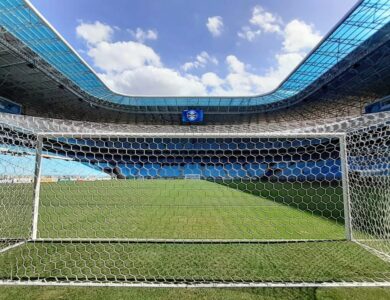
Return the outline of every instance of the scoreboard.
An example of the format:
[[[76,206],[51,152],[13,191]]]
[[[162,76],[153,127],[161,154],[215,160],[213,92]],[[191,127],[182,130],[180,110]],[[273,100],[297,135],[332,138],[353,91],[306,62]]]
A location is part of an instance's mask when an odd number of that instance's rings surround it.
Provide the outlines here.
[[[182,123],[189,124],[198,124],[203,122],[204,118],[204,114],[203,110],[195,109],[190,109],[188,110],[184,110],[182,113]]]

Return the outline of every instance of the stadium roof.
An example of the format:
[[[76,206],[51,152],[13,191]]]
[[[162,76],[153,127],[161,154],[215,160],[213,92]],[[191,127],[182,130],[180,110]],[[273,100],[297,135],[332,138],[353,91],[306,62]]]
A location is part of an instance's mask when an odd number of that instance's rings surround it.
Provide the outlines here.
[[[290,75],[273,92],[259,96],[231,97],[155,97],[121,95],[110,90],[99,78],[96,74],[61,36],[39,13],[27,0],[1,0],[0,5],[0,26],[7,32],[19,40],[42,59],[62,74],[97,103],[124,107],[242,107],[261,106],[284,102],[295,103],[314,92],[323,85],[323,77],[336,68],[352,53],[380,31],[389,28],[390,20],[390,0],[361,0],[355,6]],[[354,64],[352,60],[348,64]],[[321,85],[315,84],[321,81]]]

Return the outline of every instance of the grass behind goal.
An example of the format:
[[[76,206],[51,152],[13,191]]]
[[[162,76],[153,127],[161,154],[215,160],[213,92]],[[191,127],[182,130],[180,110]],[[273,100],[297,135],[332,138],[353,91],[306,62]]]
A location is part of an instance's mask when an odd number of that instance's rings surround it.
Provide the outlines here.
[[[48,183],[42,184],[38,232],[38,238],[59,238],[134,239],[231,239],[235,240],[328,239],[341,239],[345,237],[343,223],[333,221],[317,215],[309,210],[305,211],[229,187],[204,180],[122,180],[108,181]],[[329,204],[341,200],[331,186],[328,194],[334,197],[329,199]],[[301,189],[301,193],[308,193],[307,188],[298,183],[290,189]],[[328,193],[324,189],[322,193]]]

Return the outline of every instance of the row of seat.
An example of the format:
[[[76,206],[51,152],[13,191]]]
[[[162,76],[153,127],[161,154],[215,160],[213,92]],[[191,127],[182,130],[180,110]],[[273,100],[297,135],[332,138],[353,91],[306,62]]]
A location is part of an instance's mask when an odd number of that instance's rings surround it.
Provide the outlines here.
[[[202,178],[243,178],[266,177],[290,180],[332,180],[341,178],[340,160],[329,159],[328,160],[289,162],[280,162],[271,164],[263,163],[252,163],[242,164],[238,163],[218,164],[203,164],[193,163],[164,165],[155,163],[135,163],[121,164],[117,166],[124,177],[128,178],[141,177],[164,178],[184,178],[188,175],[197,175]],[[88,163],[84,163],[52,157],[44,157],[42,160],[42,176],[61,177],[85,177],[108,178],[115,172],[111,172],[113,166],[108,163],[99,163],[94,166]],[[35,168],[35,155],[15,155],[2,153],[0,156],[0,176],[33,176]]]
[[[58,141],[71,145],[85,146],[101,148],[116,149],[147,150],[253,150],[258,149],[262,150],[267,149],[285,149],[312,146],[316,146],[330,141],[322,139],[308,139],[278,140],[266,140],[258,138],[246,139],[239,138],[235,139],[231,138],[219,139],[205,139],[207,138],[195,139],[188,138],[180,139],[174,139],[170,138],[166,139],[160,138],[124,138],[120,140],[98,140],[86,139],[64,138],[59,138]]]
[[[334,180],[341,179],[341,169],[339,160],[327,159],[329,160],[301,162],[283,162],[271,164],[257,164],[253,163],[249,164],[241,164],[237,163],[229,164],[205,164],[189,163],[182,165],[175,164],[169,165],[165,165],[153,163],[143,163],[145,164],[135,163],[121,164],[117,165],[122,175],[128,178],[139,177],[166,178],[184,178],[188,175],[197,175],[202,178],[243,178],[266,177],[283,179],[288,180]],[[108,164],[100,164],[98,165],[107,171],[113,167]]]

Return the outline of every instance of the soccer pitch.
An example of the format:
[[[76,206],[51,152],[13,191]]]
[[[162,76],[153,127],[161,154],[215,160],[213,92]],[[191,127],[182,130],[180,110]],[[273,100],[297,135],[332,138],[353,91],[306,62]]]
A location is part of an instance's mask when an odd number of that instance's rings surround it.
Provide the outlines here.
[[[321,217],[309,212],[305,212],[243,191],[205,180],[125,180],[46,184],[42,185],[38,238],[118,238],[171,239],[256,239],[262,240],[279,239],[344,239],[344,225]]]
[[[255,195],[249,190],[245,192],[212,182],[200,180],[116,180],[110,181],[43,183],[41,189],[38,230],[39,241],[25,244],[0,254],[0,277],[5,280],[41,279],[60,281],[72,280],[105,282],[112,280],[125,282],[288,282],[363,281],[389,269],[390,265],[354,243],[344,241],[344,224],[320,216],[309,210],[305,211]],[[327,199],[337,211],[338,209],[334,202],[340,199],[333,186],[328,188],[333,197],[319,197],[318,203]],[[301,187],[301,193],[314,201],[312,192],[300,183],[288,184],[294,191]],[[280,184],[274,186],[287,193]],[[320,193],[327,193],[326,187]]]

